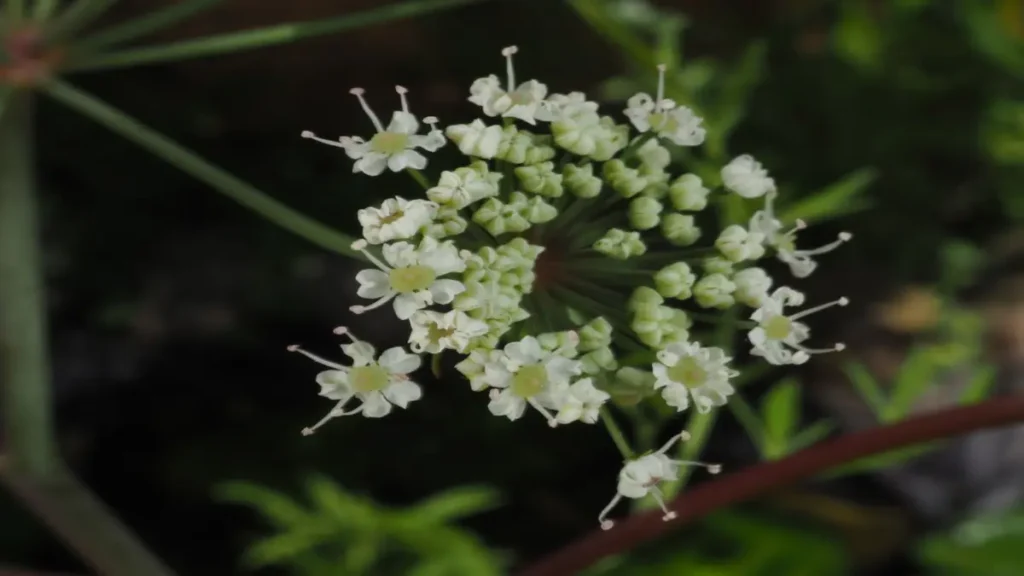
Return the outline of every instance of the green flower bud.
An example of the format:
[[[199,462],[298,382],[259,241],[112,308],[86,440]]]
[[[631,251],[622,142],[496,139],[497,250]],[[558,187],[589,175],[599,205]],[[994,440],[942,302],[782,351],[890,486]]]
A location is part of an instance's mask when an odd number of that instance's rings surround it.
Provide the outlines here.
[[[633,199],[630,203],[629,208],[629,222],[636,230],[648,230],[656,227],[660,221],[660,215],[663,209],[662,203],[653,198],[642,196]]]
[[[630,198],[642,192],[648,185],[648,181],[640,175],[637,170],[627,167],[623,161],[618,159],[607,161],[603,166],[603,172],[604,178],[611,186],[616,191],[625,198]]]
[[[717,255],[703,260],[702,265],[705,271],[710,274],[716,274],[731,275],[733,271],[733,262]]]
[[[656,291],[650,287],[640,286],[635,289],[627,302],[627,310],[634,312],[643,308],[656,307],[664,303],[664,298]]]
[[[619,368],[614,377],[603,383],[603,389],[612,396],[612,400],[623,406],[635,405],[644,399],[656,393],[654,386],[656,379],[652,373],[632,367]]]
[[[544,201],[542,197],[532,197],[527,201],[526,205],[521,213],[528,221],[534,224],[539,224],[551,221],[558,215],[558,210],[553,206]]]
[[[588,163],[581,166],[573,164],[567,164],[563,170],[563,184],[571,193],[580,198],[592,198],[599,195],[603,184],[600,178],[593,175],[593,164]]]
[[[630,232],[615,228],[607,232],[604,236],[592,245],[595,250],[612,258],[624,260],[634,256],[643,255],[646,251],[646,246],[640,237],[639,233],[634,231]]]
[[[554,165],[551,161],[533,165],[517,167],[515,173],[525,191],[548,197],[558,197],[563,194],[562,181],[562,175],[554,172]]]
[[[682,300],[689,298],[692,294],[692,288],[696,280],[696,276],[685,262],[678,262],[663,268],[656,273],[654,279],[657,290],[660,295],[669,298],[676,298]]]
[[[688,246],[693,244],[700,238],[701,232],[700,228],[696,226],[693,216],[676,213],[670,213],[663,217],[661,223],[661,230],[665,238],[674,245],[681,246]]]
[[[567,331],[546,333],[538,335],[537,339],[542,349],[551,352],[556,352],[560,355],[569,358],[575,358],[578,354],[577,347],[579,340],[578,335],[573,332]]]
[[[732,295],[737,286],[723,274],[711,274],[700,279],[694,287],[693,291],[696,301],[701,307],[710,308],[726,309],[732,306],[735,302]]]
[[[505,204],[495,198],[490,198],[481,205],[472,216],[473,221],[481,225],[493,236],[498,236],[505,233],[516,233],[525,231],[530,227],[530,223],[521,214],[526,205],[526,197],[520,193],[513,193],[510,204]]]
[[[649,138],[636,152],[636,156],[640,160],[644,167],[657,171],[662,171],[670,165],[671,161],[671,155],[668,149],[664,147],[658,142],[657,138]]]
[[[425,235],[440,239],[446,237],[460,234],[465,231],[468,225],[467,221],[460,214],[458,209],[450,207],[442,207],[437,212],[433,221],[428,225],[424,231]]]
[[[612,350],[606,346],[589,352],[583,355],[580,359],[584,373],[593,375],[601,372],[614,370],[618,368],[618,363]]]
[[[753,308],[758,308],[768,296],[768,292],[772,284],[772,278],[761,268],[754,267],[738,271],[733,275],[732,279],[736,286],[736,290],[734,294],[735,299],[744,304]]]
[[[611,344],[614,329],[610,323],[603,317],[598,317],[593,319],[582,327],[579,332],[580,343],[578,348],[582,351],[589,351],[608,346]]]
[[[751,232],[739,225],[731,225],[722,231],[715,243],[715,247],[727,258],[735,262],[741,262],[745,260],[755,260],[762,257],[765,252],[763,244],[764,237],[761,233]]]
[[[707,205],[707,197],[710,191],[708,188],[704,187],[701,179],[694,174],[685,174],[675,179],[669,188],[668,193],[671,201],[674,208],[681,211],[699,211],[705,209]]]

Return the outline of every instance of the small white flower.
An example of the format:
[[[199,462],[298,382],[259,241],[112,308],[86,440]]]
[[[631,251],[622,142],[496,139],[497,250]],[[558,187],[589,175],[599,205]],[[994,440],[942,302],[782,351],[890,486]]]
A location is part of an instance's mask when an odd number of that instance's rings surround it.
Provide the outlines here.
[[[430,224],[438,208],[437,204],[424,200],[415,200],[409,201],[398,196],[384,201],[379,208],[372,207],[359,210],[357,214],[358,219],[363,228],[363,235],[366,241],[371,244],[379,244],[396,240],[412,238],[425,226]]]
[[[728,189],[745,198],[754,198],[763,196],[767,193],[775,190],[775,183],[766,170],[751,155],[742,155],[735,158],[722,168],[721,173],[723,184]]]
[[[440,278],[447,274],[464,271],[466,265],[452,241],[440,242],[430,237],[424,237],[418,247],[405,241],[383,245],[382,252],[386,265],[366,251],[366,241],[358,241],[353,244],[353,248],[361,251],[379,269],[364,269],[355,276],[360,285],[357,293],[360,297],[377,300],[368,306],[352,305],[351,310],[358,314],[377,308],[394,299],[394,311],[399,319],[408,320],[416,311],[432,304],[449,304],[466,289],[462,281]]]
[[[344,149],[347,155],[356,161],[352,172],[361,172],[371,176],[379,175],[387,168],[397,173],[408,168],[419,170],[425,168],[428,159],[415,149],[421,148],[430,152],[435,151],[444,145],[445,139],[442,132],[436,127],[437,119],[433,117],[426,117],[423,121],[432,127],[428,135],[418,135],[419,123],[415,116],[409,112],[406,96],[407,90],[399,85],[396,89],[400,96],[402,109],[393,113],[391,122],[386,129],[363,97],[364,89],[354,87],[350,92],[355,95],[376,129],[376,134],[368,141],[358,137],[342,137],[336,142],[318,137],[310,131],[304,131],[301,136],[326,144]]]
[[[625,114],[639,132],[645,132],[652,130],[659,136],[663,137],[680,146],[698,146],[705,140],[706,130],[701,126],[702,121],[689,107],[679,105],[674,101],[664,97],[664,90],[666,65],[658,65],[659,79],[656,99],[645,93],[638,93],[628,100]]]
[[[446,349],[451,349],[459,352],[463,352],[471,339],[484,335],[488,330],[487,324],[479,320],[471,318],[463,312],[458,310],[453,310],[443,313],[433,311],[419,310],[413,314],[410,320],[411,332],[409,339],[412,352],[436,354]]]
[[[764,357],[767,362],[774,365],[801,364],[807,361],[812,353],[824,353],[843,350],[845,346],[840,343],[831,348],[821,349],[806,348],[802,344],[811,334],[808,326],[796,320],[835,305],[844,306],[848,305],[848,300],[843,298],[787,316],[784,309],[787,306],[797,306],[803,303],[803,295],[787,287],[781,287],[774,291],[750,317],[758,325],[749,332],[748,337],[753,346],[752,355]]]
[[[587,100],[586,95],[581,92],[572,92],[566,95],[560,94],[553,94],[546,99],[541,105],[547,110],[547,114],[553,119],[572,117],[587,113],[596,115],[599,105],[595,102]]]
[[[852,234],[844,231],[839,234],[837,240],[815,249],[802,250],[796,249],[796,233],[807,226],[801,219],[797,221],[792,229],[784,232],[782,223],[776,219],[773,210],[773,202],[776,194],[773,190],[766,197],[765,209],[754,214],[750,221],[750,229],[764,235],[766,242],[776,250],[777,258],[789,266],[792,274],[796,277],[801,278],[809,276],[816,268],[817,264],[811,257],[832,251],[852,238]]]
[[[557,351],[544,350],[535,337],[528,336],[519,341],[507,344],[500,355],[490,359],[484,368],[484,374],[480,377],[485,384],[492,388],[490,402],[488,407],[492,414],[515,420],[523,415],[528,405],[532,406],[544,416],[552,427],[557,426],[558,420],[549,412],[559,408],[557,401],[569,388],[571,379],[582,372],[581,362],[563,356]]]
[[[602,530],[609,530],[614,526],[614,522],[607,519],[607,515],[623,498],[638,499],[651,494],[664,512],[663,520],[668,521],[676,518],[676,513],[668,509],[664,500],[664,496],[658,486],[661,482],[678,480],[680,466],[698,466],[706,468],[710,474],[717,474],[722,469],[719,465],[671,459],[666,454],[679,440],[686,441],[691,437],[687,432],[682,432],[671,439],[657,451],[626,462],[619,474],[616,494],[612,500],[599,515],[599,522]]]
[[[712,407],[725,405],[728,397],[736,391],[728,381],[739,373],[727,367],[730,360],[722,349],[716,347],[702,348],[699,343],[674,342],[657,352],[658,362],[654,363],[652,371],[656,378],[655,389],[660,389],[666,403],[680,411],[687,409],[691,396],[699,413],[707,413]]]
[[[551,117],[548,109],[542,105],[547,94],[547,86],[532,79],[516,86],[512,56],[518,51],[517,47],[510,46],[502,49],[502,55],[506,58],[507,68],[507,84],[505,90],[501,86],[499,79],[494,75],[478,79],[471,85],[469,101],[481,107],[485,115],[493,117],[498,116],[520,119],[530,124],[535,124],[536,120],[549,121]]]
[[[596,423],[599,417],[600,409],[610,398],[609,394],[596,388],[591,378],[585,378],[574,383],[566,389],[562,396],[556,399],[555,403],[560,405],[555,419],[560,423],[565,424],[576,421],[580,421],[590,424]]]
[[[377,359],[374,347],[366,342],[358,340],[343,328],[337,328],[334,333],[349,336],[353,343],[342,346],[343,351],[352,361],[352,366],[346,366],[332,362],[311,353],[297,346],[290,346],[289,351],[298,352],[331,369],[319,373],[315,379],[321,388],[320,395],[337,402],[334,408],[314,426],[303,429],[303,435],[310,435],[333,418],[358,414],[371,418],[378,418],[390,414],[393,405],[404,409],[412,402],[422,398],[422,391],[419,385],[409,379],[408,375],[418,369],[421,363],[420,357],[406,352],[399,346],[384,351]],[[361,402],[360,406],[345,412],[345,406],[355,399]]]
[[[502,127],[497,125],[487,126],[479,118],[467,125],[451,125],[446,130],[447,135],[457,146],[462,153],[466,155],[487,159],[493,158],[498,154],[503,135]]]

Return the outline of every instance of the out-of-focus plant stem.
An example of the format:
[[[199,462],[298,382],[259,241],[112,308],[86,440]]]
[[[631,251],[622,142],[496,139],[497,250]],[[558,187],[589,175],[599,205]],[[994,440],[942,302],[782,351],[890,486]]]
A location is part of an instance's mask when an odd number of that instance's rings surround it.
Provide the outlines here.
[[[519,572],[519,576],[559,576],[578,573],[603,558],[628,551],[722,508],[741,503],[802,480],[814,478],[840,465],[911,446],[991,428],[1001,427],[1024,421],[1024,397],[1000,397],[972,406],[947,409],[869,430],[844,436],[832,441],[822,443],[783,459],[753,466],[691,490],[673,501],[669,508],[677,513],[676,520],[663,522],[661,510],[638,514],[617,523],[614,529],[606,531],[597,530]]]
[[[45,476],[53,472],[57,458],[53,436],[49,378],[49,361],[46,345],[46,318],[42,267],[37,222],[32,142],[32,99],[28,91],[9,94],[0,122],[0,385],[2,389],[2,417],[4,424],[4,444],[10,466],[17,471],[32,475]]]
[[[98,500],[63,469],[54,440],[43,270],[39,235],[33,160],[32,117],[32,94],[26,90],[9,94],[0,121],[0,383],[3,430],[0,445],[0,480],[98,573],[107,576],[172,576]]]

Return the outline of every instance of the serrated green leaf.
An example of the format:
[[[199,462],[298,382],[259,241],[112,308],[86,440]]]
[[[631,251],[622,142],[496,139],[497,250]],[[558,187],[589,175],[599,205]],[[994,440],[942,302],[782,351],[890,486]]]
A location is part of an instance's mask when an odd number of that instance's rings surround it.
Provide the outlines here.
[[[293,500],[278,492],[261,486],[245,482],[229,482],[215,488],[214,494],[217,499],[224,501],[248,506],[259,510],[268,520],[281,527],[295,527],[305,525],[315,521],[315,515],[305,509]]]
[[[773,386],[766,395],[763,405],[763,418],[766,433],[772,444],[778,445],[781,449],[779,456],[784,455],[790,443],[790,438],[799,424],[800,416],[800,392],[796,379],[788,378]]]
[[[876,417],[880,420],[886,411],[889,402],[875,378],[862,363],[848,363],[843,366],[843,370],[861,397],[866,403]]]
[[[877,179],[877,171],[872,168],[862,168],[847,175],[830,185],[803,198],[780,211],[780,219],[785,222],[794,222],[799,219],[818,222],[845,216],[866,209],[871,205],[868,200],[859,196]]]
[[[499,501],[498,493],[494,489],[483,487],[460,487],[434,496],[408,510],[406,514],[426,524],[443,524],[470,516],[492,509],[498,505]]]

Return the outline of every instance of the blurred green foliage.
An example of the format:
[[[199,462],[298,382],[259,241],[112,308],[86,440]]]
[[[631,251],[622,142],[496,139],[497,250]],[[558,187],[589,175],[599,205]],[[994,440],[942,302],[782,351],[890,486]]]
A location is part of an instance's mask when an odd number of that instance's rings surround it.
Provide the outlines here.
[[[1024,556],[1021,552],[1021,546],[1024,541],[1024,511],[1018,509],[967,520],[947,533],[940,533],[924,539],[918,547],[917,553],[921,561],[933,576],[1017,576],[1024,573]]]
[[[340,573],[353,576],[365,574],[399,574],[415,576],[496,576],[502,573],[500,558],[471,533],[454,525],[456,521],[493,508],[498,502],[497,495],[490,489],[465,487],[443,492],[409,508],[391,509],[380,506],[368,499],[352,494],[325,477],[315,476],[307,484],[308,506],[274,490],[251,483],[239,482],[226,484],[218,491],[221,499],[253,508],[275,527],[276,533],[253,544],[244,558],[248,566],[285,565],[294,576],[334,576]]]

